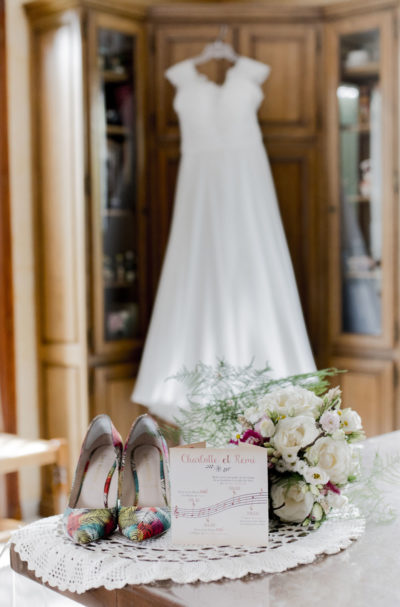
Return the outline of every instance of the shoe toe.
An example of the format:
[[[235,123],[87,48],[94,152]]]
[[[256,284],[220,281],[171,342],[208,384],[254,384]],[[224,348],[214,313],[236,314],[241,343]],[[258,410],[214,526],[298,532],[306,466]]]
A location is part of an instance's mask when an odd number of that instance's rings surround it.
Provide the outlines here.
[[[85,544],[108,537],[115,529],[117,525],[116,514],[116,509],[75,509],[67,508],[64,514],[63,519],[65,530],[71,539],[80,544]]]
[[[169,508],[153,507],[121,507],[118,522],[121,533],[133,541],[139,542],[149,538],[156,537],[168,530],[171,524],[171,516]]]

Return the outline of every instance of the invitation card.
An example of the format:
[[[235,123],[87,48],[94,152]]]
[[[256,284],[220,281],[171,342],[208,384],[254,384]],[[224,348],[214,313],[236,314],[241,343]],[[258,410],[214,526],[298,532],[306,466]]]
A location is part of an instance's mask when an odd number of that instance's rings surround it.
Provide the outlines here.
[[[172,542],[176,544],[194,544],[266,546],[268,541],[268,475],[267,452],[264,448],[246,445],[232,448],[196,448],[178,447],[170,449],[171,503],[171,524]]]

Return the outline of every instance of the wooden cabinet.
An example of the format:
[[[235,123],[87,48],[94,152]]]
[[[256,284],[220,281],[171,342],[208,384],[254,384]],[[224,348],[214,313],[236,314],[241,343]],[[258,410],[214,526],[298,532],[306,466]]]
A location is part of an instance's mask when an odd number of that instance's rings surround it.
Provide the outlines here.
[[[129,402],[169,234],[180,154],[179,124],[173,107],[174,89],[163,74],[170,65],[201,52],[205,45],[218,37],[223,22],[226,26],[226,39],[240,53],[271,65],[271,74],[263,86],[265,97],[258,111],[309,334],[318,366],[333,364],[350,369],[341,379],[345,402],[362,411],[369,434],[391,429],[397,409],[400,422],[396,381],[398,375],[397,180],[397,0],[351,1],[333,6],[194,3],[138,7],[123,0],[106,3],[102,0],[42,0],[26,5],[32,28],[33,133],[35,168],[39,350],[44,429],[48,436],[67,436],[73,463],[90,416],[105,411],[126,427],[139,410]],[[223,82],[226,66],[222,61],[198,67],[213,81]],[[371,190],[371,176],[381,181]],[[361,318],[359,310],[370,312],[368,319]]]
[[[367,433],[374,434],[394,429],[397,392],[397,370],[399,361],[397,292],[398,288],[398,229],[396,222],[398,199],[397,137],[395,133],[397,121],[397,94],[395,87],[397,68],[397,15],[394,7],[380,11],[377,2],[373,12],[359,6],[350,17],[335,14],[335,19],[325,25],[326,54],[327,174],[330,236],[329,249],[329,286],[330,316],[329,347],[331,362],[349,370],[341,379],[345,402],[357,408],[364,416]]]
[[[174,88],[165,77],[165,70],[176,62],[198,55],[207,43],[215,40],[220,33],[221,23],[225,24],[226,40],[231,43],[239,54],[250,56],[271,66],[271,73],[263,87],[265,97],[259,109],[259,118],[270,160],[287,238],[294,265],[306,322],[310,333],[314,352],[318,358],[321,350],[322,321],[318,301],[321,292],[312,286],[320,282],[319,230],[320,162],[320,151],[322,131],[318,117],[322,110],[317,89],[317,70],[320,54],[320,24],[317,10],[292,7],[289,12],[278,7],[234,5],[219,6],[215,4],[197,6],[189,5],[152,6],[149,11],[150,31],[150,70],[153,74],[151,108],[153,118],[152,145],[150,159],[153,170],[152,206],[150,223],[153,235],[153,295],[156,291],[157,282],[168,237],[179,159],[179,135],[178,118],[173,108]],[[211,79],[219,83],[224,80],[226,68],[225,62],[213,62],[198,67]]]
[[[315,356],[319,366],[337,365],[350,371],[341,378],[345,401],[362,411],[368,434],[390,430],[400,423],[397,385],[399,316],[396,303],[398,299],[397,206],[398,173],[396,88],[398,40],[397,1],[370,0],[367,4],[357,0],[344,3],[326,3],[322,6],[218,5],[154,6],[149,10],[151,63],[154,73],[151,111],[154,117],[152,157],[157,184],[152,197],[152,228],[158,235],[153,262],[154,290],[167,238],[179,157],[179,135],[177,118],[172,105],[174,90],[164,77],[164,71],[175,62],[197,54],[208,41],[216,38],[221,23],[226,24],[227,37],[238,53],[255,58],[271,66],[271,73],[263,88],[265,96],[259,110],[259,118],[273,174],[304,313]],[[223,81],[225,65],[210,63],[207,67],[209,77],[217,81]]]
[[[118,16],[94,12],[88,18],[88,105],[89,138],[90,220],[88,242],[91,247],[92,273],[91,289],[93,313],[88,320],[92,330],[93,354],[100,355],[127,352],[140,348],[146,327],[147,298],[146,285],[146,240],[143,129],[144,103],[143,94],[145,77],[143,58],[143,36],[142,25]]]
[[[129,401],[149,315],[147,296],[147,245],[144,132],[145,52],[143,12],[118,1],[107,7],[102,2],[68,1],[31,3],[26,6],[32,29],[32,73],[35,175],[37,272],[39,323],[39,348],[43,431],[48,437],[63,436],[69,440],[71,471],[75,464],[89,419],[95,414],[105,412],[113,414],[115,421],[132,422],[137,411]]]
[[[390,10],[337,21],[327,26],[327,65],[328,177],[330,201],[330,225],[333,238],[330,273],[335,314],[331,314],[331,334],[335,344],[347,347],[364,347],[370,349],[392,349],[394,344],[395,246],[396,227],[394,219],[396,188],[395,140],[393,136],[395,113],[395,42],[392,23],[394,15]],[[366,54],[361,64],[351,64],[357,53]]]

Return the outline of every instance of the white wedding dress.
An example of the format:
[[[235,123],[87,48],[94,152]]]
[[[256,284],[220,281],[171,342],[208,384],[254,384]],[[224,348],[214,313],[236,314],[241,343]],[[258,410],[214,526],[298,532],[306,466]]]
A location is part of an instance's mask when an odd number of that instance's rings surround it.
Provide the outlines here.
[[[179,116],[182,144],[182,152],[171,231],[152,318],[132,399],[149,407],[152,412],[167,420],[172,420],[179,406],[185,406],[184,390],[176,380],[164,380],[177,373],[184,365],[190,369],[199,361],[214,365],[218,356],[235,365],[246,365],[253,359],[256,366],[263,368],[268,361],[275,377],[314,371],[315,365],[309,343],[269,165],[257,119],[257,111],[263,96],[261,85],[269,73],[269,67],[250,58],[240,57],[228,71],[224,83],[219,86],[199,73],[192,60],[185,60],[167,70],[166,75],[178,90],[173,105]]]

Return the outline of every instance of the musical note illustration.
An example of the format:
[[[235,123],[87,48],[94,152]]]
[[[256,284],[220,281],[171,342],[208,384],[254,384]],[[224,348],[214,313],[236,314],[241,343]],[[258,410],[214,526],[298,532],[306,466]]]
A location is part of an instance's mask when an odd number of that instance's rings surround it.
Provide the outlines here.
[[[234,508],[244,506],[250,506],[251,510],[254,504],[268,504],[268,493],[262,490],[258,493],[251,493],[239,495],[233,498],[229,498],[217,503],[211,505],[207,507],[197,508],[184,508],[176,506],[174,510],[175,517],[194,518],[202,518],[211,516],[219,513],[231,508]]]

